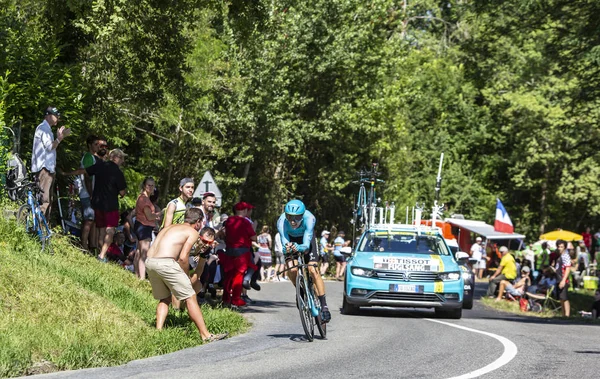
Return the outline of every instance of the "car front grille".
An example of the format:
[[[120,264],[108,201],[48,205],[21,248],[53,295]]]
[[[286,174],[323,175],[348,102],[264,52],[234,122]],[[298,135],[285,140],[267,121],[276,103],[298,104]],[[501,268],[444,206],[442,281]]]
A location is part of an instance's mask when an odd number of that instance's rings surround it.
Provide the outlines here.
[[[429,272],[403,272],[395,271],[375,270],[378,279],[389,280],[415,281],[422,281],[429,282],[437,280],[437,273]]]
[[[420,302],[418,301],[427,302],[435,302],[446,301],[442,298],[435,294],[404,293],[375,292],[370,298],[372,299],[389,300],[403,301],[407,301]]]

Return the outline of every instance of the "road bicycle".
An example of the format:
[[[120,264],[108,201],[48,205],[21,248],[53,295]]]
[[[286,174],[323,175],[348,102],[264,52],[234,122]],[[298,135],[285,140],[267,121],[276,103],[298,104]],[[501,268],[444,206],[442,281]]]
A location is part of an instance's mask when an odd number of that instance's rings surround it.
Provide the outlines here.
[[[376,183],[384,183],[384,181],[377,178],[381,173],[377,171],[378,165],[377,163],[373,163],[370,170],[362,170],[356,173],[359,177],[359,181],[353,181],[354,184],[360,184],[359,191],[353,217],[354,228],[363,231],[371,222],[372,215],[375,211],[375,207],[377,206]],[[368,193],[364,183],[371,184]],[[354,229],[353,234],[353,242],[354,240]]]
[[[317,264],[308,264],[304,263],[303,253],[297,254],[297,258],[295,254],[293,259],[297,260],[297,264],[277,273],[279,275],[294,268],[298,268],[296,279],[296,297],[297,305],[300,315],[301,321],[307,340],[311,343],[314,339],[314,327],[316,326],[322,339],[326,339],[326,324],[321,317],[321,306],[319,298],[316,295],[312,278],[309,272],[309,266],[317,268]]]
[[[40,241],[41,245],[41,251],[47,250],[51,252],[50,243],[52,232],[46,219],[38,203],[37,199],[39,192],[39,188],[37,184],[32,182],[25,182],[20,186],[27,189],[25,197],[25,203],[18,210],[16,216],[18,223],[24,226],[27,232],[36,235]]]

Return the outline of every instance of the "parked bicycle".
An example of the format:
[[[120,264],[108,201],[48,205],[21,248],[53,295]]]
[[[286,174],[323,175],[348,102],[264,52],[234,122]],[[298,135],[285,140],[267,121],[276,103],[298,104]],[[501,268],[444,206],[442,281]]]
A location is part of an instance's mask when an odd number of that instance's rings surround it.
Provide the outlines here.
[[[384,183],[384,181],[377,178],[381,173],[377,171],[378,167],[378,163],[373,163],[370,170],[362,170],[356,173],[359,177],[359,181],[353,181],[354,184],[360,184],[359,192],[353,214],[353,219],[352,221],[354,225],[353,232],[353,242],[356,229],[363,231],[367,228],[372,221],[371,218],[377,205],[376,183]],[[369,184],[370,186],[368,193],[365,184]]]
[[[39,239],[41,243],[41,251],[47,250],[51,252],[50,243],[52,232],[37,200],[40,190],[37,184],[32,182],[25,182],[20,185],[26,189],[25,203],[18,209],[16,217],[17,218],[17,222],[24,226],[27,232],[36,235]]]
[[[296,279],[296,300],[303,328],[308,341],[311,342],[314,340],[314,327],[316,325],[322,339],[326,339],[326,322],[322,321],[321,316],[321,305],[319,299],[316,295],[313,281],[308,271],[309,264],[305,264],[303,260],[303,254],[299,254],[293,258],[297,260],[297,264],[276,273],[279,275],[294,268],[298,268]],[[313,263],[315,270],[317,265]]]

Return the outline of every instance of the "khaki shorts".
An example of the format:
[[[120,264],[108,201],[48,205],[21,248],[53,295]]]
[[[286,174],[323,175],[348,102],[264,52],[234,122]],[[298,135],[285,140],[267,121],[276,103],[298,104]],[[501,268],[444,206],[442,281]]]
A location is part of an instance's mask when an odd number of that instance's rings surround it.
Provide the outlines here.
[[[147,258],[145,262],[149,280],[151,284],[154,298],[160,300],[169,298],[172,293],[178,301],[185,300],[195,295],[195,291],[192,287],[190,279],[175,260],[168,258]]]

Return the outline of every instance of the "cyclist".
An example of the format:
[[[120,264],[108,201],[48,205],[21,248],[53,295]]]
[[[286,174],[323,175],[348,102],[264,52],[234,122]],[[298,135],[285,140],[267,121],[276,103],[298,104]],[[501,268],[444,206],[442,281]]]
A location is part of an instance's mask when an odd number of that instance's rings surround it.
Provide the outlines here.
[[[309,272],[315,285],[315,290],[322,306],[322,313],[321,317],[324,322],[329,322],[331,318],[331,314],[328,308],[326,300],[324,283],[316,267],[319,259],[319,253],[314,236],[314,229],[316,222],[316,218],[305,206],[300,200],[291,200],[285,205],[284,212],[279,218],[277,224],[277,228],[282,240],[283,252],[286,258],[286,264],[290,267],[297,264],[294,255],[296,253],[304,254],[304,261],[309,263]],[[289,278],[294,286],[296,285],[297,268],[289,269]]]

